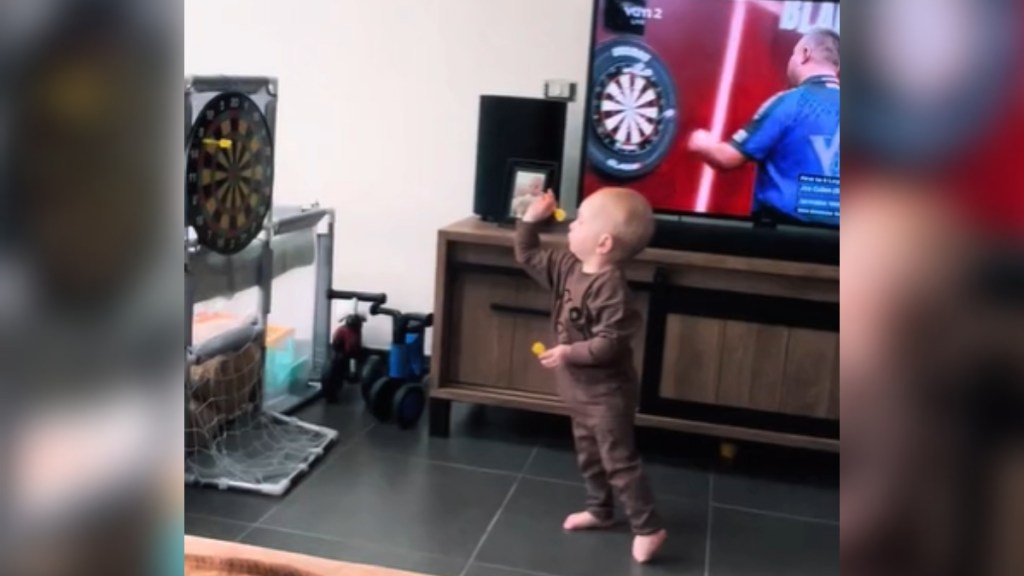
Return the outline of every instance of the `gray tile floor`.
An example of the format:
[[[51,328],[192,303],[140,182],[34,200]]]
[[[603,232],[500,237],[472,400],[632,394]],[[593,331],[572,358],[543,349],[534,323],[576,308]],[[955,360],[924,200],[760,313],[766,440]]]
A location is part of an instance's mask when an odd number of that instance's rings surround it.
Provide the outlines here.
[[[350,389],[342,406],[327,406],[318,402],[299,413],[305,420],[334,427],[342,434],[339,442],[319,465],[282,499],[204,489],[186,489],[186,531],[191,534],[359,563],[372,564],[440,576],[634,576],[641,575],[774,576],[838,576],[838,458],[834,456],[743,445],[737,462],[726,464],[717,461],[717,444],[710,439],[645,431],[640,436],[641,447],[671,536],[662,558],[648,567],[634,566],[630,558],[631,537],[624,527],[602,533],[564,534],[560,527],[565,514],[577,510],[584,494],[572,453],[568,422],[558,418],[479,407],[456,406],[451,439],[431,439],[424,429],[408,432],[373,422]]]

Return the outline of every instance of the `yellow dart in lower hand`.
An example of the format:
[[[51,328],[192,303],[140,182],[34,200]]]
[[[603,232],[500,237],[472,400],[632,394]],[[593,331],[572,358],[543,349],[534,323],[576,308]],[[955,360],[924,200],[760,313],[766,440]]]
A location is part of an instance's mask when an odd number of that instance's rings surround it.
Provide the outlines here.
[[[531,349],[534,355],[540,356],[546,352],[546,346],[540,342],[535,342]]]

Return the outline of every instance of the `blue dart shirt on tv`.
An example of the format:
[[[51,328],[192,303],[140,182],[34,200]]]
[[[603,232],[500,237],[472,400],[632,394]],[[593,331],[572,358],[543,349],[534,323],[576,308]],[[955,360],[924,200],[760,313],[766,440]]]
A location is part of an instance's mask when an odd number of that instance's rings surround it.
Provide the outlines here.
[[[751,121],[733,136],[731,144],[747,158],[758,163],[752,210],[755,219],[765,219],[780,223],[799,223],[839,226],[840,166],[840,92],[838,79],[834,76],[823,75],[809,78],[797,87],[778,94],[766,102]]]

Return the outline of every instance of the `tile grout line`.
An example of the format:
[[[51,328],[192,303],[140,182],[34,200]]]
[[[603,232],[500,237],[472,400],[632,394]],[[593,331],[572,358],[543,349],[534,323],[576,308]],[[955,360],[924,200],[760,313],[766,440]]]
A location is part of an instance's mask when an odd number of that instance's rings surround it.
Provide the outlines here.
[[[514,572],[526,576],[557,576],[549,573],[530,571],[512,567],[495,564],[480,562],[476,562],[477,565],[485,567],[495,568],[510,572]]]
[[[186,512],[185,514],[186,518],[190,517],[203,520],[213,520],[218,522],[243,526],[251,526],[251,523],[239,520],[235,520],[207,514],[199,513],[190,513]]]
[[[249,526],[247,530],[240,535],[235,541],[240,543],[257,528],[263,527],[263,523],[275,512],[282,506],[284,498],[282,498],[282,501],[276,504],[258,520],[253,524]],[[364,436],[378,424],[373,422],[359,433],[352,438],[347,442],[343,444],[339,443],[335,446],[335,450],[343,451],[354,446],[358,439]]]
[[[523,476],[526,479],[542,482],[560,485],[581,488],[585,488],[584,483],[555,478],[527,474]],[[681,503],[700,503],[695,498],[683,497],[671,495],[659,495],[657,500]]]
[[[839,522],[834,520],[829,520],[783,513],[724,504],[712,504],[713,507],[725,510],[735,511],[793,521],[833,526],[839,526]]]
[[[532,463],[539,449],[539,446],[534,448],[526,463],[523,467],[501,505],[491,520],[466,564],[460,575],[461,576],[466,576],[474,563],[488,537],[496,525],[501,515],[504,511],[518,488],[525,475],[525,472]]]
[[[341,449],[346,449],[350,448],[356,444],[358,440],[364,437],[379,424],[376,422],[371,422],[368,426],[363,429],[357,434],[350,438],[349,441],[343,444],[339,443],[338,448]]]
[[[579,487],[585,487],[584,483],[560,479],[531,475],[524,475],[524,478],[556,484],[568,486]]]
[[[540,447],[539,445],[533,447],[533,449],[529,457],[521,470],[519,474],[520,477],[525,477],[527,471],[532,464],[536,457],[539,451]]]
[[[442,461],[420,456],[415,456],[373,448],[368,446],[367,449],[375,454],[383,455],[393,458],[398,458],[407,459],[416,462],[430,464],[467,471],[511,477],[518,477],[517,473],[505,470],[500,470],[477,467],[469,465]]]
[[[247,536],[255,529],[262,526],[260,525],[273,514],[280,506],[280,504],[276,504],[255,523],[253,525],[249,526],[247,530],[240,535],[235,541],[241,543],[244,539]]]
[[[338,544],[343,544],[357,546],[383,552],[395,552],[429,558],[437,559],[452,560],[447,556],[390,546],[383,545],[368,541],[349,538],[340,538],[329,535],[292,529],[270,525],[258,527],[269,531],[315,539]]]
[[[704,576],[710,576],[712,541],[713,516],[714,506],[714,467],[709,472],[709,478],[707,510],[706,536],[705,549],[705,559]]]

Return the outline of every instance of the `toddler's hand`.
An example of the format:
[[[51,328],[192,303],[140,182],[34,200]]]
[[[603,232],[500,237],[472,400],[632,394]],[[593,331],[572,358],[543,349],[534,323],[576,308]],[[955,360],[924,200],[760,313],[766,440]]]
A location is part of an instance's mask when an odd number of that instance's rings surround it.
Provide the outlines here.
[[[522,218],[524,222],[539,222],[545,220],[551,216],[557,207],[557,203],[552,191],[548,190],[546,193],[538,197],[532,202]]]
[[[542,365],[547,368],[556,368],[566,363],[566,359],[570,349],[568,345],[559,345],[545,352],[538,357]]]

